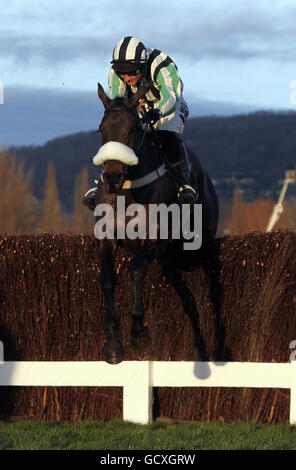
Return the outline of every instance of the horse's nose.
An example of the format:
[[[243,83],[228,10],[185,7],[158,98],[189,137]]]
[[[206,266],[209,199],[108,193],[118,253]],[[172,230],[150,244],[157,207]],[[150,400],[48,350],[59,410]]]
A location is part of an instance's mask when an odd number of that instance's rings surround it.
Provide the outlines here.
[[[112,193],[116,193],[120,192],[124,183],[125,177],[123,173],[105,173],[107,172],[103,173],[103,180],[105,183],[107,192]]]

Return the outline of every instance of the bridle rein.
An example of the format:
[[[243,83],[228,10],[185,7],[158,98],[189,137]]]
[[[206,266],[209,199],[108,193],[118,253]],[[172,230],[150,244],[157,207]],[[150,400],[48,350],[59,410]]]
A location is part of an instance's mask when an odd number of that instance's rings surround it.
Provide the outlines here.
[[[139,134],[141,133],[141,138],[137,144],[136,148],[132,150],[134,150],[137,156],[143,145],[145,138],[150,127],[147,123],[143,131],[143,129],[141,121],[135,108],[131,108],[127,106],[123,105],[118,105],[117,103],[108,108],[104,110],[104,116],[108,113],[122,111],[126,111],[132,114],[136,119],[136,127],[134,127],[134,133]],[[167,172],[166,166],[163,162],[158,168],[145,175],[142,177],[132,180],[125,180],[123,187],[123,189],[139,188],[146,185],[151,183],[159,178]],[[125,166],[124,170],[125,176],[127,173],[127,169]],[[97,132],[101,132],[101,126],[100,126]]]
[[[138,115],[137,110],[124,105],[119,106],[118,104],[115,104],[109,108],[105,109],[104,114],[104,115],[111,112],[126,111],[130,113],[135,117],[136,117],[137,127],[134,132],[134,134],[138,132],[142,134],[141,138],[137,146],[134,150],[136,154],[139,152],[144,142],[147,133],[149,129],[149,125],[147,123],[146,125],[143,132],[143,126],[142,128],[141,120]],[[97,132],[101,131],[100,126]]]

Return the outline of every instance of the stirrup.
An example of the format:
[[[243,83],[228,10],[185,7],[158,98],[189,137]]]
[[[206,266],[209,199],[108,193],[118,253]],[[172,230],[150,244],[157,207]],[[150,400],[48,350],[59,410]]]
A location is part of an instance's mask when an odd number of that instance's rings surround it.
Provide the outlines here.
[[[85,194],[83,198],[83,204],[87,206],[91,211],[94,211],[95,209],[95,196],[97,189],[96,187],[88,190]]]
[[[190,185],[186,184],[180,187],[178,193],[178,201],[181,203],[186,204],[184,203],[189,204],[193,203],[197,201],[199,196],[195,189]]]

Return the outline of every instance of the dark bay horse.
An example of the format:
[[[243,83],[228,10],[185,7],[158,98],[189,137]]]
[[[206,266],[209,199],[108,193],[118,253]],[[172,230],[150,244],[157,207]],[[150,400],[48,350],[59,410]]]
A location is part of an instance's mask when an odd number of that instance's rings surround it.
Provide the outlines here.
[[[109,221],[105,212],[97,209],[109,207],[110,211],[109,216],[113,218],[111,226],[113,230],[111,236],[97,237],[101,268],[100,281],[104,297],[105,311],[104,322],[106,341],[103,347],[103,359],[109,363],[114,364],[121,362],[124,358],[124,350],[118,334],[118,326],[114,310],[114,299],[116,280],[116,274],[114,266],[114,252],[120,245],[131,259],[130,272],[133,285],[133,302],[131,314],[132,321],[131,332],[131,344],[136,348],[145,348],[149,343],[148,329],[144,325],[144,310],[141,298],[142,290],[142,282],[150,262],[164,252],[169,242],[169,238],[149,237],[147,233],[149,224],[148,209],[154,204],[163,204],[168,206],[178,200],[176,187],[156,147],[152,134],[145,131],[141,123],[137,109],[140,100],[148,91],[147,86],[143,86],[130,98],[117,98],[113,100],[108,97],[99,83],[98,86],[98,95],[104,106],[105,112],[99,128],[102,138],[101,147],[93,160],[96,165],[104,165],[95,200],[96,205],[95,216],[96,223],[95,232],[98,223]],[[194,154],[188,150],[193,172],[196,176],[195,182],[199,196],[198,203],[202,205],[202,242],[205,243],[215,237],[218,221],[218,201],[212,182]],[[123,218],[117,219],[119,195],[127,208],[136,203],[144,208],[146,235],[132,239],[121,235],[123,230],[134,218],[126,212]],[[158,235],[160,229],[158,221],[157,226]],[[142,219],[137,219],[138,227]]]

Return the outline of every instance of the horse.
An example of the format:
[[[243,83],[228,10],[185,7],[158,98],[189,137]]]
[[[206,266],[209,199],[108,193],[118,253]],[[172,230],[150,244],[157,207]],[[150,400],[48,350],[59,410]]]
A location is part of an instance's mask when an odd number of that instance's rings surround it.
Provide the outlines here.
[[[116,280],[116,273],[114,265],[114,256],[117,248],[122,247],[131,261],[129,266],[133,289],[133,300],[131,314],[131,332],[130,341],[133,348],[142,349],[149,345],[150,339],[148,328],[144,324],[144,309],[141,297],[142,293],[142,284],[149,265],[153,259],[158,258],[164,253],[170,242],[170,238],[150,237],[132,237],[133,239],[122,236],[122,231],[133,218],[126,213],[118,220],[115,216],[118,212],[119,195],[123,198],[125,205],[138,204],[145,209],[144,220],[148,222],[148,209],[154,204],[164,204],[168,206],[176,202],[177,194],[176,186],[169,171],[162,158],[162,154],[153,137],[153,132],[147,132],[148,127],[143,127],[138,110],[139,102],[147,93],[149,85],[142,85],[135,94],[128,98],[120,97],[113,99],[107,96],[101,84],[98,83],[98,96],[104,107],[104,114],[99,127],[101,135],[101,145],[98,152],[93,159],[94,164],[101,166],[102,171],[95,197],[95,227],[103,221],[103,212],[97,209],[108,207],[112,209],[110,213],[113,218],[113,233],[109,236],[97,237],[100,266],[100,280],[104,301],[104,319],[105,341],[103,348],[103,360],[111,364],[120,363],[124,358],[125,351],[119,336],[119,330],[114,308],[114,299]],[[212,181],[193,152],[187,148],[189,162],[192,167],[192,172],[196,177],[195,182],[199,195],[197,203],[202,205],[202,240],[204,244],[215,237],[218,223],[219,209],[217,196]],[[158,234],[160,228],[157,222]]]

